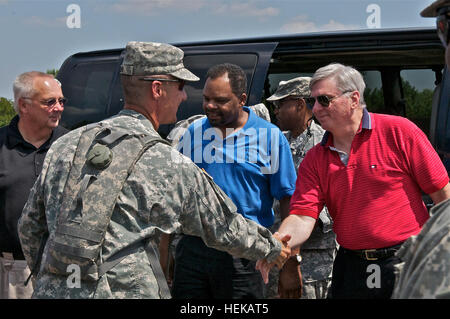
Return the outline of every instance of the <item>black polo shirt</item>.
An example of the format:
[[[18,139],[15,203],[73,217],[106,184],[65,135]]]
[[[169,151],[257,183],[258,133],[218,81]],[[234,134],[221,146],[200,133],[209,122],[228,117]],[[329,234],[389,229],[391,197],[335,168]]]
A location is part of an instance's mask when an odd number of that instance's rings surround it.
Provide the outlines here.
[[[17,224],[22,212],[24,206],[28,198],[29,193],[41,171],[46,153],[51,145],[56,139],[65,134],[68,130],[60,126],[54,129],[49,139],[39,148],[34,147],[33,145],[25,141],[19,131],[18,126],[19,117],[16,115],[7,126],[0,128],[0,252],[9,252],[13,253],[16,259],[24,259],[18,236]]]

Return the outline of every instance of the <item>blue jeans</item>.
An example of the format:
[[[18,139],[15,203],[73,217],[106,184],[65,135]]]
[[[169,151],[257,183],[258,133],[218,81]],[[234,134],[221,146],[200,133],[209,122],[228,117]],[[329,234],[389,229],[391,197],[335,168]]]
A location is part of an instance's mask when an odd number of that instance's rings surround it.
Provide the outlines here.
[[[201,238],[192,236],[183,236],[177,245],[175,257],[174,279],[172,289],[172,295],[174,299],[259,299],[264,297],[264,285],[260,272],[255,270],[255,262],[240,258],[234,258],[227,253],[206,246],[203,242]]]

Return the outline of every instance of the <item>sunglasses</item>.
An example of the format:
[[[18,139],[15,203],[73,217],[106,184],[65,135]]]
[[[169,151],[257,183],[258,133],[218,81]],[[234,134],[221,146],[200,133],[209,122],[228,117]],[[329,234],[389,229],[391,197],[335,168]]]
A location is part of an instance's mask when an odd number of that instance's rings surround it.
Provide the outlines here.
[[[437,30],[438,35],[445,48],[448,44],[450,39],[449,28],[450,30],[450,19],[448,15],[450,11],[450,7],[444,7],[439,10],[436,22]]]
[[[293,97],[291,98],[286,98],[279,100],[273,101],[272,103],[274,104],[275,108],[279,108],[285,103],[289,101],[303,99],[307,105],[308,107],[312,108],[312,107],[314,103],[314,99],[312,99],[309,97]]]
[[[43,100],[38,101],[43,105],[47,106],[48,108],[52,108],[56,105],[57,101],[61,106],[64,106],[67,101],[67,99],[65,98],[57,98],[59,99],[53,98],[49,98],[51,99]],[[24,97],[22,98],[32,100],[32,98]]]
[[[284,98],[280,100],[276,100],[272,102],[275,107],[275,108],[279,108],[284,104],[290,101],[292,101],[300,99],[301,98],[297,98],[294,97],[290,98]]]
[[[141,78],[138,80],[147,81],[153,81],[170,82],[179,82],[178,88],[181,92],[183,90],[185,83],[185,81],[180,79],[174,79],[156,78]]]
[[[341,94],[337,96],[331,97],[330,97],[326,95],[322,95],[315,97],[308,97],[310,105],[314,106],[316,100],[322,107],[329,107],[330,103],[335,99],[345,94],[353,92],[354,91],[346,91]],[[305,100],[306,101],[306,97]]]

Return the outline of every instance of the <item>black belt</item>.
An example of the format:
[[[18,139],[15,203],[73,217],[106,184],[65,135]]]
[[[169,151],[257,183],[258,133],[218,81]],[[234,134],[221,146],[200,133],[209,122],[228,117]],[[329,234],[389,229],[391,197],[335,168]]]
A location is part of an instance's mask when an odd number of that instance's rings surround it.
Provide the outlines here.
[[[370,261],[372,261],[380,259],[384,259],[395,255],[395,254],[399,249],[401,247],[402,243],[397,245],[389,247],[383,248],[374,249],[356,250],[350,250],[345,248],[341,246],[339,249],[343,251],[345,253],[350,253],[356,255],[362,259]]]

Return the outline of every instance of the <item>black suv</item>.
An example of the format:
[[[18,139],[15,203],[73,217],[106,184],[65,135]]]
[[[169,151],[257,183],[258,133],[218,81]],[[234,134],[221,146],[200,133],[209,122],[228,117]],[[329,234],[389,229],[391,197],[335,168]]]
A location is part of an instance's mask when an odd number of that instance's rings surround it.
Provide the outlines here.
[[[185,88],[189,99],[181,104],[177,116],[181,120],[202,112],[202,89],[204,85],[206,71],[213,65],[228,62],[239,65],[245,70],[248,80],[248,106],[262,102],[272,111],[272,106],[264,100],[275,91],[280,80],[285,80],[298,76],[311,76],[317,68],[333,62],[338,62],[356,67],[363,75],[367,85],[365,95],[368,111],[400,115],[410,119],[423,129],[444,159],[450,155],[449,94],[440,94],[450,91],[450,76],[444,65],[444,51],[434,29],[412,28],[408,29],[370,30],[314,33],[286,36],[174,44],[185,52],[184,62],[187,68],[200,77],[201,81],[188,83]],[[62,82],[64,94],[69,99],[62,117],[62,125],[70,129],[89,123],[101,120],[120,111],[124,105],[119,73],[119,67],[123,58],[124,48],[80,53],[70,56],[63,64],[58,73],[58,79]],[[162,125],[159,131],[162,136],[166,136],[171,129],[171,125]]]

